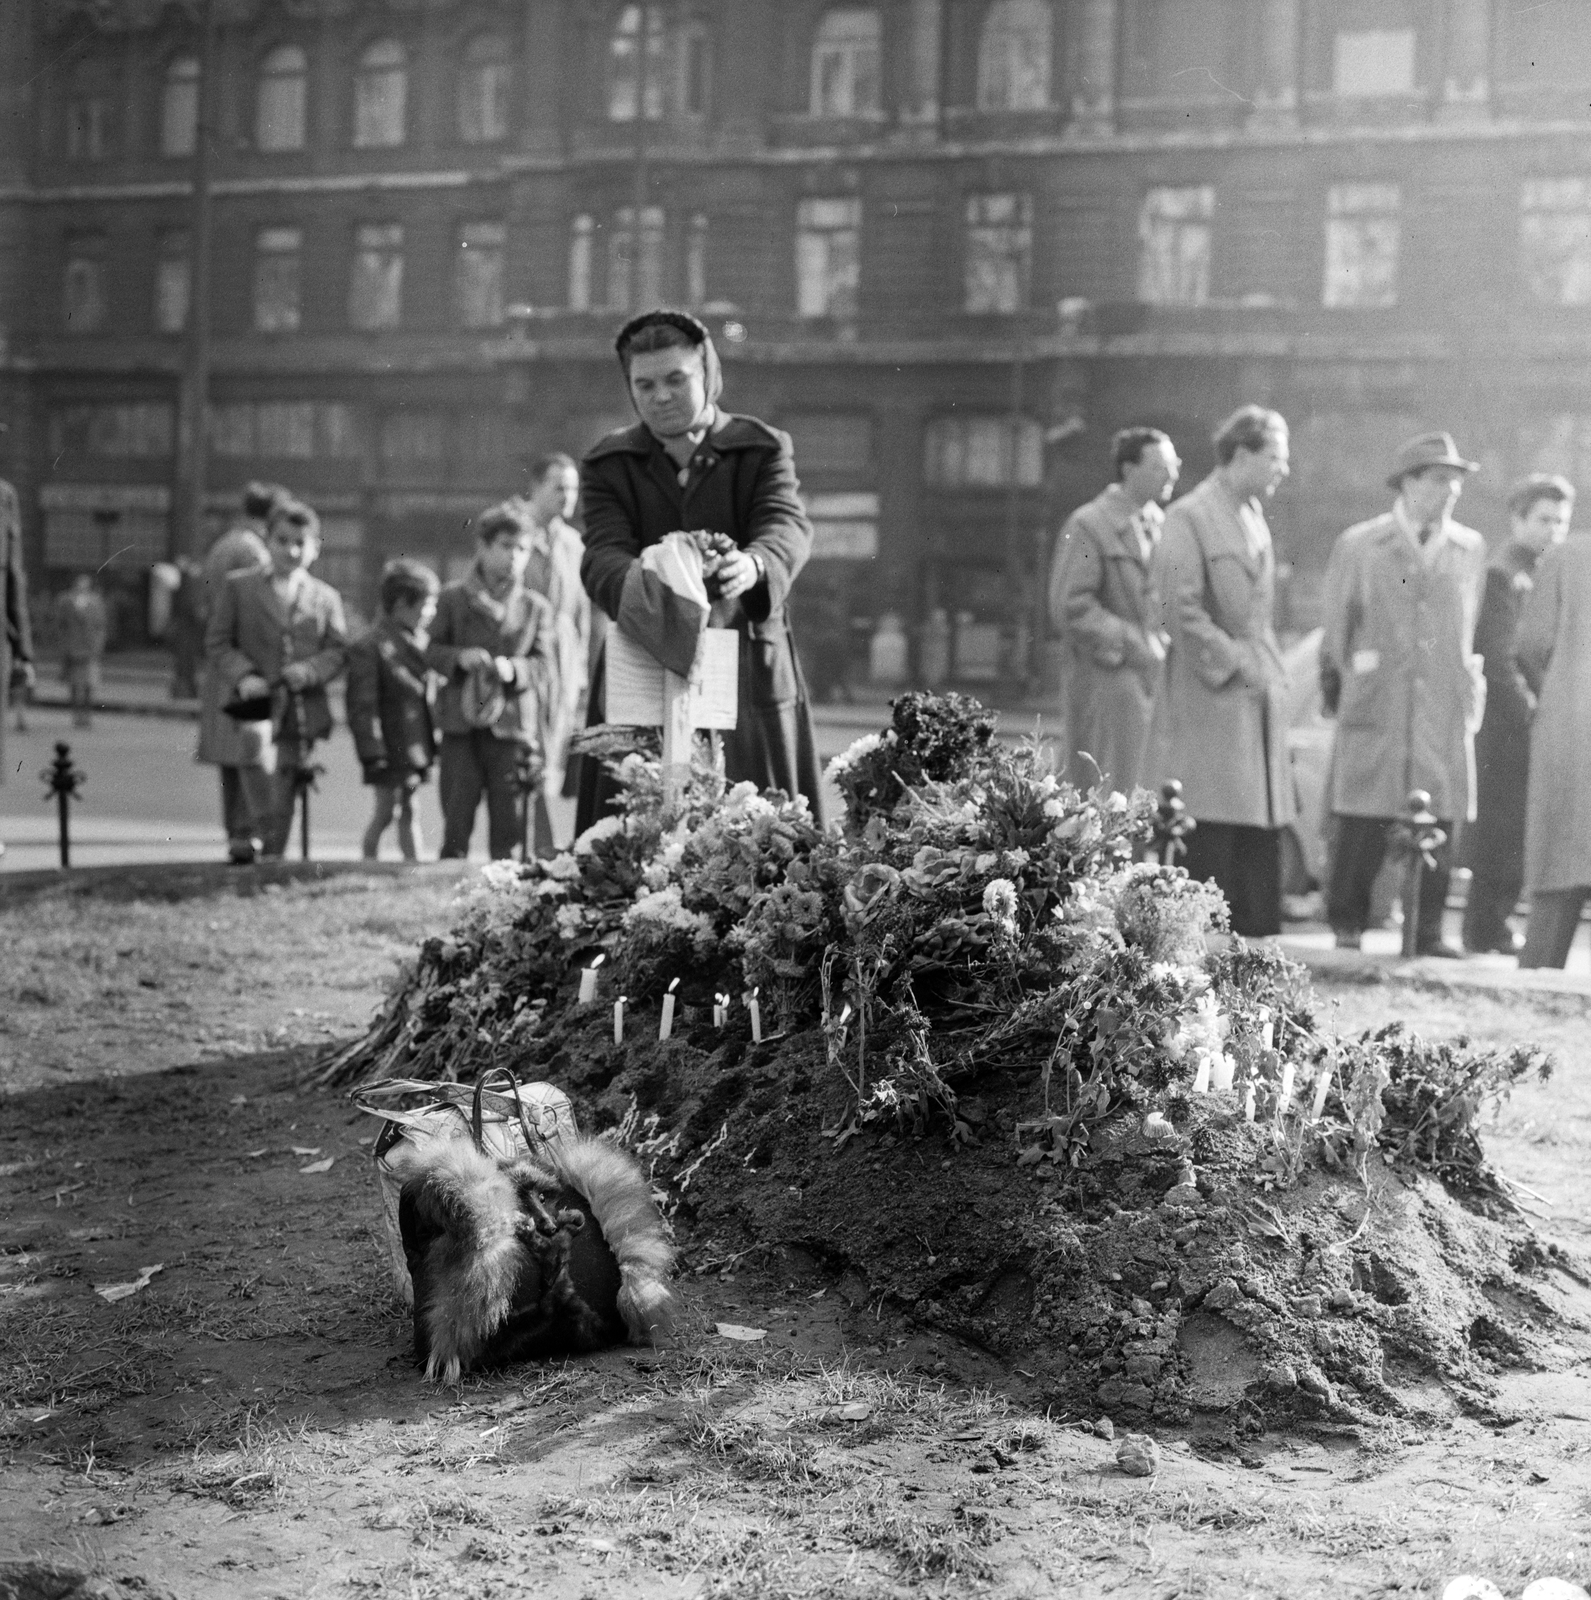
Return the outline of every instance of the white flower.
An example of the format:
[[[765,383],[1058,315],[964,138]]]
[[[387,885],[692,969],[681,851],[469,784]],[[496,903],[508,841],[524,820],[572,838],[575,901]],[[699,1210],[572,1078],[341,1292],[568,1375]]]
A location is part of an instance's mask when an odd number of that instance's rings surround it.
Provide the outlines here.
[[[563,882],[575,881],[579,878],[581,869],[579,863],[572,852],[565,851],[541,863],[542,872],[545,878]]]
[[[625,819],[618,816],[610,815],[600,818],[574,841],[573,852],[576,856],[590,855],[596,843],[603,839],[625,832]]]
[[[842,775],[848,772],[865,756],[880,746],[883,741],[881,736],[875,733],[862,736],[833,758],[824,775],[831,781],[835,781]]]
[[[1006,878],[994,878],[986,885],[982,898],[983,910],[992,918],[1000,922],[1009,924],[1015,921],[1017,906],[1017,892],[1013,882]]]

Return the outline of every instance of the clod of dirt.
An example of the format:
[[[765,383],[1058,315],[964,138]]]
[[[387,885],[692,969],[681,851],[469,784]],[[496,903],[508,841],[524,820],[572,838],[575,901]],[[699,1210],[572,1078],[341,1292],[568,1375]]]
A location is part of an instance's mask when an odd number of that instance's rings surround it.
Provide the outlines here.
[[[1115,1435],[1114,1422],[1109,1418],[1099,1418],[1092,1424],[1093,1430],[1098,1437],[1108,1441],[1113,1440]]]
[[[1116,1450],[1116,1462],[1121,1471],[1128,1475],[1138,1477],[1150,1477],[1159,1472],[1161,1465],[1161,1452],[1157,1443],[1150,1437],[1138,1434],[1128,1434],[1123,1437]]]
[[[115,1580],[95,1576],[55,1562],[0,1562],[0,1600],[176,1600],[169,1590],[138,1577]]]

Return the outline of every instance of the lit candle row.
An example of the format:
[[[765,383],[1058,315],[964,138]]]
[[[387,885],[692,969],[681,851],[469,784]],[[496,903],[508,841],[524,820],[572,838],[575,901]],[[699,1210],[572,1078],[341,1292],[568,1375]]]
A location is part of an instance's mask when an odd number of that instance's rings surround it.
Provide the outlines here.
[[[680,981],[677,977],[670,982],[664,998],[658,1038],[661,1042],[671,1038],[677,1003],[677,991]],[[594,1001],[598,967],[604,958],[600,955],[581,975],[579,1003],[585,1005]],[[751,988],[745,996],[754,1042],[762,1042],[762,1027],[758,988]],[[620,994],[613,1004],[613,1036],[615,1045],[623,1043],[628,997]],[[730,1000],[728,993],[715,993],[712,1014],[713,1027],[721,1029],[727,1025]]]

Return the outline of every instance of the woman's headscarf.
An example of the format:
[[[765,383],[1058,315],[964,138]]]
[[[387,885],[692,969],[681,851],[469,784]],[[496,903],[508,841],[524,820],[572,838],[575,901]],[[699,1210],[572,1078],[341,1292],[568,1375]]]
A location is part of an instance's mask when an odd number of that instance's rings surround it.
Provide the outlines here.
[[[632,343],[643,330],[656,326],[670,327],[683,334],[691,346],[702,350],[707,402],[715,405],[721,395],[723,384],[721,364],[710,332],[703,322],[686,312],[669,309],[657,308],[643,313],[627,321],[620,330],[615,341],[615,349],[628,382]]]

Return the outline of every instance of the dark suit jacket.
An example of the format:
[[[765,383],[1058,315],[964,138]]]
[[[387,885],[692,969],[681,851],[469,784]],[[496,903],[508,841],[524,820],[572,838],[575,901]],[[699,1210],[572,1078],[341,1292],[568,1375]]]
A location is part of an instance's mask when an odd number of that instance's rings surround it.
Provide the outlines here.
[[[326,736],[333,727],[325,686],[342,673],[346,665],[347,632],[340,595],[327,584],[307,575],[289,613],[277,595],[269,573],[251,569],[231,574],[221,588],[207,626],[206,647],[209,668],[216,678],[220,706],[236,698],[237,685],[250,673],[257,673],[276,691],[286,665],[303,662],[311,669],[311,685],[302,695],[305,720],[304,734],[312,741]],[[291,738],[298,731],[282,724],[287,699],[277,696],[283,703],[274,718],[283,737]]]
[[[801,501],[789,436],[753,418],[723,414],[700,447],[682,487],[675,466],[651,432],[639,424],[606,436],[586,455],[580,471],[586,547],[581,576],[588,594],[609,618],[617,618],[626,574],[643,549],[675,531],[717,531],[761,558],[765,579],[735,601],[714,603],[709,625],[735,628],[740,632],[739,723],[724,743],[727,777],[804,794],[820,820],[822,812],[820,777],[804,682],[790,632],[787,604],[790,589],[811,553],[812,530]],[[609,796],[583,790],[577,823],[588,826]],[[600,670],[591,687],[590,722],[603,721]]]
[[[436,720],[442,734],[457,735],[476,731],[463,715],[463,691],[468,674],[458,668],[460,652],[474,646],[514,663],[515,680],[506,690],[505,708],[490,730],[495,737],[526,745],[539,745],[541,701],[550,688],[556,618],[547,598],[524,585],[511,592],[504,603],[495,603],[485,589],[478,570],[473,568],[465,578],[442,588],[425,655],[426,662],[443,680],[437,699]]]

